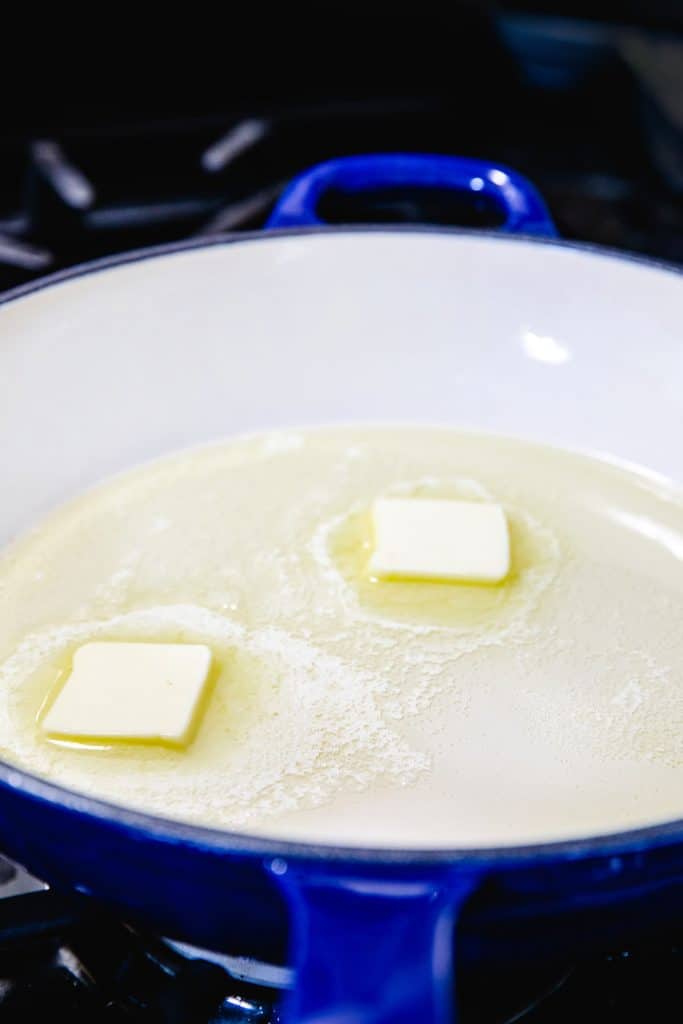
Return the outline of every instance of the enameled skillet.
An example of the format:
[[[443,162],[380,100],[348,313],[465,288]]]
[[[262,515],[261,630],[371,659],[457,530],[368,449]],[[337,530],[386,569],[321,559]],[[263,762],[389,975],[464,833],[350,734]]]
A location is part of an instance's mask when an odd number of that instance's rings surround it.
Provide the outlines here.
[[[682,480],[683,284],[675,269],[558,240],[544,205],[528,182],[503,167],[446,157],[384,156],[340,160],[314,169],[289,186],[269,224],[270,231],[125,255],[59,274],[5,296],[0,311],[0,544],[5,542],[63,500],[115,471],[179,447],[258,428],[361,420],[438,422],[518,435],[614,455]],[[0,765],[0,846],[55,886],[91,895],[169,935],[210,947],[294,964],[296,981],[288,1006],[289,1021],[421,1022],[451,1019],[453,954],[471,961],[539,957],[631,937],[683,914],[683,820],[632,832],[522,848],[413,851],[346,849],[272,841],[161,820],[82,796],[7,765]],[[501,231],[482,233],[443,229],[321,227],[316,213],[329,190],[353,193],[407,187],[454,189],[500,210]]]

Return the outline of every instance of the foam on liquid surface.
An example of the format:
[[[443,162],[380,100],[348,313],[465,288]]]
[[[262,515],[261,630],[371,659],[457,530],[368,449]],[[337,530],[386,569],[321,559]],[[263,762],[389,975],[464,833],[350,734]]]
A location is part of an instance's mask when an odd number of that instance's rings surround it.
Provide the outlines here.
[[[683,815],[683,501],[661,483],[594,460],[512,441],[420,428],[347,428],[246,438],[187,452],[128,473],[73,502],[7,551],[0,563],[0,749],[6,759],[81,791],[178,819],[281,836],[372,845],[435,846],[527,842],[636,826]],[[93,638],[209,643],[220,670],[198,737],[187,751],[128,746],[76,747],[45,740],[36,721],[42,705],[67,670],[75,647]],[[514,568],[502,586],[372,582],[367,578],[368,510],[375,496],[395,493],[498,501],[504,505],[511,529]]]

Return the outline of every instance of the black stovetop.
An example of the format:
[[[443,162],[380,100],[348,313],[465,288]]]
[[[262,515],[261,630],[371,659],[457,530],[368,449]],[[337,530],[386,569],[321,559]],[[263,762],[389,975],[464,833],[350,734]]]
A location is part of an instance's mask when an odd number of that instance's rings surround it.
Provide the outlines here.
[[[5,1024],[62,1020],[75,1024],[229,1024],[275,1024],[290,975],[287,969],[201,951],[160,938],[117,919],[85,899],[67,896],[46,889],[8,862],[0,859],[0,1020]],[[680,1018],[683,969],[683,927],[678,941],[670,934],[641,947],[603,952],[584,960],[476,972],[465,970],[456,981],[461,1024],[654,1024]]]
[[[610,23],[513,14],[477,14],[477,5],[468,5],[468,12],[436,32],[434,20],[418,19],[403,32],[365,24],[364,46],[356,33],[347,44],[327,53],[272,46],[268,61],[283,51],[270,92],[261,81],[240,89],[235,85],[253,66],[257,56],[248,50],[241,67],[234,52],[225,67],[227,98],[213,97],[209,112],[158,109],[144,113],[75,107],[32,118],[0,138],[0,290],[52,271],[112,253],[192,237],[260,227],[283,184],[300,170],[330,156],[381,150],[427,151],[478,156],[506,163],[531,177],[547,199],[561,235],[683,262],[683,47],[682,37]],[[343,206],[343,219],[457,222],[464,213],[403,196],[396,204],[377,208]],[[434,57],[417,69],[414,57],[427,51]],[[386,59],[378,65],[380,47]]]

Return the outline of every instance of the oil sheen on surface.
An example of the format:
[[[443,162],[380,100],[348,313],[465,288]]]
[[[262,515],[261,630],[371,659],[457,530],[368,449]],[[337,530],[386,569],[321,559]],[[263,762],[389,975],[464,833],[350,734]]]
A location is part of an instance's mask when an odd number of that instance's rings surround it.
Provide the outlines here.
[[[427,847],[522,843],[619,830],[683,815],[683,507],[682,495],[659,480],[593,459],[521,442],[438,429],[369,427],[253,436],[189,451],[124,474],[64,507],[5,552],[0,562],[0,749],[5,759],[78,790],[168,817],[276,836],[355,844]],[[93,638],[207,643],[217,664],[215,684],[196,738],[185,752],[156,746],[66,744],[45,740],[38,721],[79,645]],[[513,563],[510,578],[500,586],[373,581],[367,577],[370,502],[389,493],[502,502],[510,521]]]

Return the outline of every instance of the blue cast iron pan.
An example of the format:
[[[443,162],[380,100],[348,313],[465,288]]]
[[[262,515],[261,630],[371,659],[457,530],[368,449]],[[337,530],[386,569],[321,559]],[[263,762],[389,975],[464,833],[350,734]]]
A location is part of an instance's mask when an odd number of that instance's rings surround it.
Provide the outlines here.
[[[296,981],[285,1011],[290,1022],[400,1024],[453,1020],[453,974],[456,963],[524,962],[629,940],[683,920],[683,820],[627,833],[535,846],[497,849],[413,851],[339,848],[273,841],[162,820],[72,792],[0,763],[0,847],[57,888],[90,896],[166,935],[217,950],[294,966]],[[282,197],[267,227],[303,231],[320,228],[318,208],[331,189],[351,194],[399,187],[450,189],[492,202],[504,218],[500,230],[548,239],[557,235],[547,210],[532,186],[513,171],[473,160],[401,155],[349,158],[317,166],[294,181]],[[92,272],[91,264],[6,295],[6,303],[58,281]],[[148,256],[150,252],[97,263],[96,269]],[[236,236],[226,241],[239,246],[246,236]],[[163,253],[196,245],[165,247]]]

